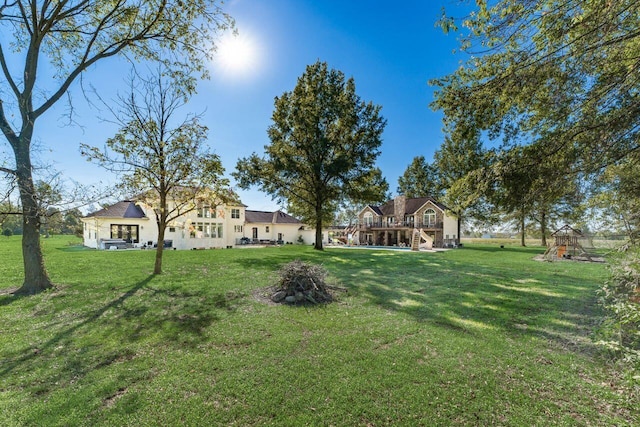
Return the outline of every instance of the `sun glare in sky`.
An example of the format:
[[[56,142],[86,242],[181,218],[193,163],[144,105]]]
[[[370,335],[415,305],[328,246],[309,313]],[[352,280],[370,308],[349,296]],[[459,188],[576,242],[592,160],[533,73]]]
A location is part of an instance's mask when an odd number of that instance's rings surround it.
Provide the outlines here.
[[[257,44],[248,34],[241,33],[236,35],[229,33],[220,39],[214,61],[217,63],[218,68],[226,74],[235,76],[245,74],[249,74],[255,70],[259,62],[259,54]]]

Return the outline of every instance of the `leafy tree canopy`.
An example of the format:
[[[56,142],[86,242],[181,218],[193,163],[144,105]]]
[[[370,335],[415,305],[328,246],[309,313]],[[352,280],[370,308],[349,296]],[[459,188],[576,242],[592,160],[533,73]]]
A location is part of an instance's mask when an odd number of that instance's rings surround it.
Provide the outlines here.
[[[561,154],[572,169],[589,170],[614,162],[639,148],[640,116],[638,65],[640,54],[640,3],[632,0],[611,1],[599,0],[502,0],[495,2],[478,0],[476,10],[462,21],[444,16],[441,23],[445,30],[466,29],[461,38],[461,50],[472,55],[454,74],[431,82],[438,87],[434,106],[445,113],[445,123],[451,128],[485,131],[489,138],[498,139],[506,145],[537,143],[544,149],[537,152],[547,158],[563,151],[571,155]]]
[[[268,134],[272,144],[265,146],[265,154],[262,158],[255,153],[248,157],[239,160],[233,175],[241,187],[246,188],[256,185],[279,201],[288,203],[290,212],[316,227],[315,249],[322,249],[322,224],[332,221],[337,208],[346,200],[358,203],[378,202],[382,200],[388,188],[388,184],[375,164],[382,141],[382,135],[386,122],[380,114],[380,107],[363,101],[356,95],[354,78],[345,79],[343,72],[328,68],[327,64],[319,61],[307,67],[305,72],[298,80],[294,90],[277,97]]]
[[[403,174],[398,180],[398,187],[397,192],[404,195],[409,198],[428,197],[429,195],[438,199],[443,195],[439,175],[440,171],[432,165],[427,162],[424,156],[416,156],[412,161]]]
[[[615,165],[610,165],[598,178],[595,183],[597,193],[591,200],[591,204],[595,207],[596,217],[599,226],[624,235],[628,237],[631,244],[637,244],[640,240],[640,157],[636,154]]]

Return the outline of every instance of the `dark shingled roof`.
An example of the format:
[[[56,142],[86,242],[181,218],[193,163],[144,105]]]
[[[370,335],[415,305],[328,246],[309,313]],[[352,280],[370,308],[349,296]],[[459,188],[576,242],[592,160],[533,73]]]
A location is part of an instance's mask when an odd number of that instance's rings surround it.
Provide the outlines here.
[[[432,203],[440,209],[440,210],[445,211],[448,209],[445,205],[437,201],[431,197],[422,197],[420,198],[407,198],[406,201],[405,210],[404,214],[412,214],[417,213],[418,209],[428,202]],[[378,209],[381,215],[394,215],[394,200],[390,200]],[[372,208],[377,209],[373,205]]]
[[[247,223],[253,223],[294,224],[301,224],[301,221],[294,217],[288,214],[281,211],[272,212],[245,210],[245,218]]]
[[[143,210],[132,201],[121,201],[112,205],[87,215],[86,217],[120,218],[135,218],[139,219],[143,218],[147,218]]]
[[[372,205],[368,205],[368,207],[372,209],[377,215],[383,215],[383,213],[380,208],[380,207]]]

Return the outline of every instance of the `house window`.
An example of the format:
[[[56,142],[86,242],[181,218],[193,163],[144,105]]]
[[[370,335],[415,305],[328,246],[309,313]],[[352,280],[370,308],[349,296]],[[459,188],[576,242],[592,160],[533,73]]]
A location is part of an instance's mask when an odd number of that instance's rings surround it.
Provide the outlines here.
[[[424,220],[423,218],[424,225],[428,227],[432,227],[435,226],[436,220],[436,212],[432,209],[427,209],[424,214]]]
[[[175,227],[169,227],[168,231],[171,233],[174,233],[175,231]]]
[[[129,243],[138,243],[138,237],[139,225],[129,225],[111,224],[111,239],[122,239]]]
[[[216,218],[216,213],[215,208],[214,208],[209,205],[203,205],[197,209],[197,217],[200,218]]]
[[[373,214],[370,212],[365,212],[363,217],[364,223],[365,225],[370,226],[373,224]]]
[[[268,233],[269,233],[270,229],[269,230],[269,226],[266,226],[265,228],[265,232]]]
[[[239,219],[240,217],[240,209],[237,209],[235,208],[231,210],[231,218],[234,219]]]
[[[405,225],[412,227],[414,224],[414,216],[412,215],[405,217]]]
[[[205,235],[205,223],[201,222],[196,222],[194,226],[195,230],[195,236],[193,237],[200,238],[209,237],[208,232],[208,223],[207,226],[207,231]]]
[[[235,225],[234,228],[234,232],[238,233],[242,233],[243,231],[243,226],[241,225]]]
[[[223,238],[223,224],[206,222],[195,222],[190,228],[190,238]]]

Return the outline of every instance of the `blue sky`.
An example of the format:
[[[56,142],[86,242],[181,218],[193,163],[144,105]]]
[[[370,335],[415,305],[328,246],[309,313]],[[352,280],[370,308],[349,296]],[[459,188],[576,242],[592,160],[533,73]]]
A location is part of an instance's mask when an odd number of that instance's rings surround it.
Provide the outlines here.
[[[388,120],[378,164],[395,194],[398,179],[415,156],[423,155],[430,161],[443,139],[441,114],[428,108],[434,93],[427,80],[453,72],[466,57],[452,52],[457,46],[456,34],[445,35],[435,24],[443,6],[453,8],[451,0],[437,1],[411,0],[394,4],[385,1],[361,0],[340,1],[336,0],[232,0],[225,3],[225,10],[236,19],[239,36],[256,50],[253,59],[241,70],[231,70],[219,60],[211,64],[212,79],[199,84],[198,93],[181,113],[203,113],[203,121],[210,128],[209,140],[211,148],[220,155],[228,175],[234,170],[237,160],[254,152],[262,154],[264,146],[269,143],[266,131],[270,123],[275,97],[293,89],[306,66],[319,60],[355,79],[357,93],[362,99],[382,106],[382,115]],[[68,106],[61,102],[37,123],[38,158],[51,163],[67,177],[83,183],[114,182],[117,178],[79,156],[79,142],[100,146],[118,130],[115,126],[95,119],[100,113],[86,105],[78,82],[71,91],[76,125],[68,126],[63,116]],[[107,60],[99,64],[84,77],[84,85],[95,84],[106,99],[114,98],[118,88],[124,89],[126,70],[122,70],[116,61]],[[278,205],[267,195],[254,190],[248,191],[238,190],[242,200],[251,210],[278,210]]]

